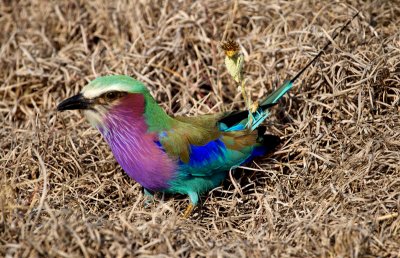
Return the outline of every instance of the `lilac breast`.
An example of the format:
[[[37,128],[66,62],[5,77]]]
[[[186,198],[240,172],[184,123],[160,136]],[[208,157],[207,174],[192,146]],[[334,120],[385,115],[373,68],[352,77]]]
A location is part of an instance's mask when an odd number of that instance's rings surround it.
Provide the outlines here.
[[[104,127],[99,127],[99,129],[108,143],[117,161],[128,175],[149,190],[161,191],[169,187],[168,182],[173,176],[176,165],[159,146],[154,142],[158,140],[156,133],[147,133],[147,125],[144,116],[145,101],[143,94],[130,94],[121,100],[119,104],[110,109],[104,122]]]

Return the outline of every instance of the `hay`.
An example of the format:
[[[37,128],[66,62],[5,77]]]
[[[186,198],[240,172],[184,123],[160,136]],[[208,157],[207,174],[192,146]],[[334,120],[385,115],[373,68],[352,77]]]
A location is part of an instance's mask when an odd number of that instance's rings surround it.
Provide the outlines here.
[[[0,139],[0,256],[19,257],[85,257],[96,256],[117,257],[162,254],[166,256],[312,256],[398,256],[400,248],[400,219],[398,215],[400,204],[400,126],[399,119],[400,38],[398,29],[400,8],[394,1],[345,1],[348,3],[305,1],[196,1],[51,1],[5,1],[0,2]],[[268,122],[269,131],[282,137],[284,143],[275,154],[256,161],[247,168],[235,170],[223,185],[202,198],[204,206],[187,221],[179,217],[187,203],[186,197],[158,195],[156,204],[144,208],[141,188],[122,171],[98,132],[91,128],[79,112],[56,113],[55,106],[63,99],[76,93],[90,80],[97,76],[114,73],[131,75],[145,82],[161,105],[170,113],[193,115],[245,107],[241,96],[224,67],[223,54],[218,48],[220,40],[237,39],[245,53],[247,88],[254,100],[264,95],[301,69],[332,33],[354,14],[354,8],[364,9],[319,61],[301,77],[290,94],[283,99]]]

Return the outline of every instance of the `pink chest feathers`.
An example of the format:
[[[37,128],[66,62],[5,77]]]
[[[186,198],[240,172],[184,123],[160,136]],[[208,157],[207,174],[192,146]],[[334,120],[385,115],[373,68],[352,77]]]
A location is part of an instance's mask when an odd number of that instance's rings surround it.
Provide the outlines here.
[[[129,94],[121,100],[118,104],[111,108],[107,114],[102,127],[99,129],[108,143],[117,161],[128,175],[149,190],[162,190],[169,187],[168,182],[173,177],[176,165],[156,143],[158,141],[157,134],[148,132],[148,128],[144,114],[145,110],[145,100],[143,94]]]

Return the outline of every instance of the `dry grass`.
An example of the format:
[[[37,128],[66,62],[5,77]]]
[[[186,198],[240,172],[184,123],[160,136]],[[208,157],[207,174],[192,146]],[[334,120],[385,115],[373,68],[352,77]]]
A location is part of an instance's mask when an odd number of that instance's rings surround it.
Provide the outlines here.
[[[98,256],[115,257],[162,254],[166,256],[298,256],[317,257],[324,256],[359,257],[400,255],[400,119],[399,114],[400,82],[400,8],[396,1],[352,1],[328,3],[315,1],[221,1],[110,1],[18,1],[2,0],[0,4],[0,145],[0,256],[15,257],[82,257]],[[217,48],[221,39],[236,38],[245,51],[247,86],[254,99],[262,96],[301,69],[325,42],[327,37],[356,12],[351,8],[363,8],[361,14],[318,62],[301,77],[289,95],[282,100],[269,121],[269,130],[285,139],[283,146],[273,155],[256,161],[247,169],[238,169],[221,187],[202,197],[205,206],[189,220],[180,219],[188,200],[178,196],[159,196],[157,203],[148,208],[144,208],[141,188],[122,171],[98,132],[92,129],[79,112],[55,113],[56,103],[76,93],[90,80],[97,76],[112,73],[129,74],[145,82],[167,112],[192,115],[243,107],[243,101],[223,65],[223,53]]]

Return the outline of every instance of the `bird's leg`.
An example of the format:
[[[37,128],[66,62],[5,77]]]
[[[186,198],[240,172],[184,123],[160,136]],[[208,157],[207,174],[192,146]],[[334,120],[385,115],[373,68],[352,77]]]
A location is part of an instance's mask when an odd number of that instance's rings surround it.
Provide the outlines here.
[[[183,216],[183,218],[188,219],[190,216],[194,208],[194,205],[191,203],[189,203],[189,204],[185,210]]]
[[[144,199],[145,197],[144,203],[145,207],[147,207],[151,205],[154,201],[154,196],[152,192],[145,188],[143,188],[144,190]]]
[[[183,218],[188,219],[193,211],[195,206],[197,205],[199,198],[197,192],[196,192],[190,191],[192,192],[188,192],[188,194],[190,201],[189,205],[187,207],[184,212],[183,217]]]

